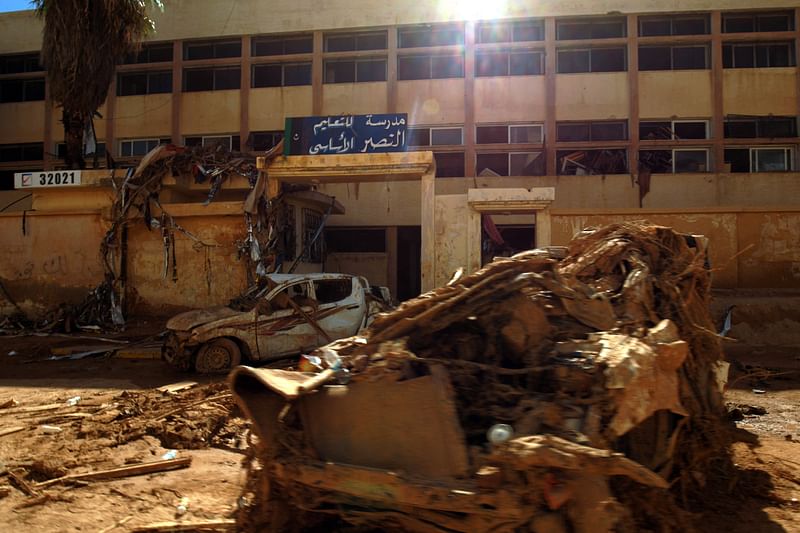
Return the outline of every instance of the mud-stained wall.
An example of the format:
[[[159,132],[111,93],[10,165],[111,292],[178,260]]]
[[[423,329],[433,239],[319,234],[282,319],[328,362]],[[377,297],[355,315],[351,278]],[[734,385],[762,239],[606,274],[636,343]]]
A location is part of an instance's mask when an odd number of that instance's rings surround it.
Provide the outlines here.
[[[688,70],[686,71],[648,71],[639,73],[639,115],[644,119],[652,119],[678,117],[709,118],[713,113],[711,70]]]
[[[346,83],[324,84],[323,91],[322,114],[364,114],[382,112],[387,108],[387,82],[367,82],[365,83]]]
[[[435,238],[434,281],[434,286],[439,286],[447,282],[458,268],[467,267],[469,259],[468,254],[468,222],[469,208],[466,195],[444,195],[436,197],[434,209]]]
[[[628,99],[629,89],[627,72],[613,72],[609,73],[556,74],[556,119],[560,121],[577,120],[609,119],[613,118],[622,119],[628,117],[629,111]]]
[[[509,122],[513,123],[526,121],[540,122],[545,120],[546,113],[545,80],[544,76],[513,76],[509,77],[479,77],[475,79],[474,85],[475,101],[475,123]]]
[[[238,133],[240,128],[240,90],[222,90],[220,91],[192,92],[181,94],[181,133],[185,135],[217,133]]]
[[[325,264],[325,272],[332,272],[345,273],[363,276],[368,280],[371,285],[389,286],[388,267],[388,253],[332,253],[327,256]]]
[[[397,85],[397,109],[402,110],[408,114],[410,124],[428,125],[437,124],[463,124],[465,119],[464,106],[464,79],[433,79],[427,80],[399,81]]]
[[[170,137],[172,129],[172,94],[154,94],[152,95],[145,95],[118,97],[115,102],[116,109],[114,118],[115,134],[118,139],[156,136],[161,137]]]
[[[45,106],[44,102],[20,102],[18,103],[8,103],[0,104],[0,143],[40,142],[44,135],[44,128]]]
[[[57,212],[42,214],[33,212],[25,215],[23,233],[23,216],[18,213],[0,215],[0,279],[11,297],[27,312],[45,310],[63,302],[78,303],[85,297],[88,291],[103,280],[103,271],[99,251],[99,243],[106,230],[106,225],[98,213],[84,212],[73,213]],[[4,298],[0,298],[0,311],[5,313],[14,311]]]
[[[299,87],[283,87],[255,88],[250,90],[250,98],[248,110],[249,116],[249,124],[251,131],[269,130],[284,130],[284,117],[312,116],[312,89],[309,85]]]
[[[319,191],[333,197],[345,207],[345,214],[331,216],[328,223],[332,226],[408,226],[420,225],[421,218],[420,183],[411,181],[401,182],[333,184],[323,184],[318,187]]]
[[[796,68],[790,66],[784,68],[761,68],[725,69],[723,73],[723,108],[726,115],[734,114],[753,115],[797,115],[797,99]]]

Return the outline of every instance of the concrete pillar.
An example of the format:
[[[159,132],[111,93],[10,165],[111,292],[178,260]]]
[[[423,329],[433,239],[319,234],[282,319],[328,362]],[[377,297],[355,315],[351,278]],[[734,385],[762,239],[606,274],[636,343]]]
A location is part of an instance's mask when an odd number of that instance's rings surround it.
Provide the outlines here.
[[[552,242],[551,216],[549,207],[535,212],[535,244],[537,248],[540,248],[550,246]]]
[[[435,244],[435,185],[434,181],[435,177],[435,162],[428,171],[421,177],[421,198],[420,202],[421,208],[421,284],[422,292],[426,292],[434,288]]]

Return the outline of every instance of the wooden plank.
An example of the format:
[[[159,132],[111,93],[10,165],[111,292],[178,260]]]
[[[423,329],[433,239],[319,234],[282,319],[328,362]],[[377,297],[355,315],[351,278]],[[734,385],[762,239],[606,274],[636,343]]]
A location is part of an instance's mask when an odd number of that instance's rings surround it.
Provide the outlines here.
[[[39,496],[38,492],[33,488],[20,476],[16,472],[9,470],[8,475],[16,486],[29,496]]]
[[[155,523],[149,525],[132,528],[131,533],[160,532],[197,531],[231,531],[235,529],[236,520],[230,519],[221,519],[217,520],[198,521],[188,522],[173,522],[175,521]]]
[[[134,465],[99,471],[80,474],[72,474],[42,482],[37,484],[35,488],[41,488],[60,483],[75,481],[82,481],[103,480],[134,476],[165,471],[188,467],[192,461],[192,457],[186,457],[177,459],[158,461]]]
[[[3,429],[0,429],[0,437],[1,437],[15,433],[16,433],[25,429],[27,428],[24,426],[16,426],[12,427]]]
[[[194,387],[198,385],[198,383],[194,381],[183,381],[161,386],[156,389],[161,392],[173,393],[188,389]]]

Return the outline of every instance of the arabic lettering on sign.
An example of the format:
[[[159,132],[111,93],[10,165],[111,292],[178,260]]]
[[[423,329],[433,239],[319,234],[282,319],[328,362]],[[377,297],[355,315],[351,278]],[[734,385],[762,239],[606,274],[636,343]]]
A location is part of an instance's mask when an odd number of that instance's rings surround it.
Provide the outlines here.
[[[406,151],[407,114],[372,114],[370,115],[355,115],[316,117],[286,118],[285,138],[289,140],[285,145],[285,155],[311,155],[389,152]]]

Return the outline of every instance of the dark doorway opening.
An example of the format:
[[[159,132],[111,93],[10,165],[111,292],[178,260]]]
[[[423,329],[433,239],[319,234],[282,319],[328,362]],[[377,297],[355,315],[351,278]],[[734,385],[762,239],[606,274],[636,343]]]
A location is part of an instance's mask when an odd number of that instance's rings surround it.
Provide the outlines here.
[[[397,231],[397,293],[395,297],[399,302],[418,296],[421,291],[421,226],[398,226]]]
[[[481,266],[491,262],[494,257],[509,257],[520,252],[536,248],[535,233],[535,224],[502,224],[504,215],[483,215],[481,233]]]

